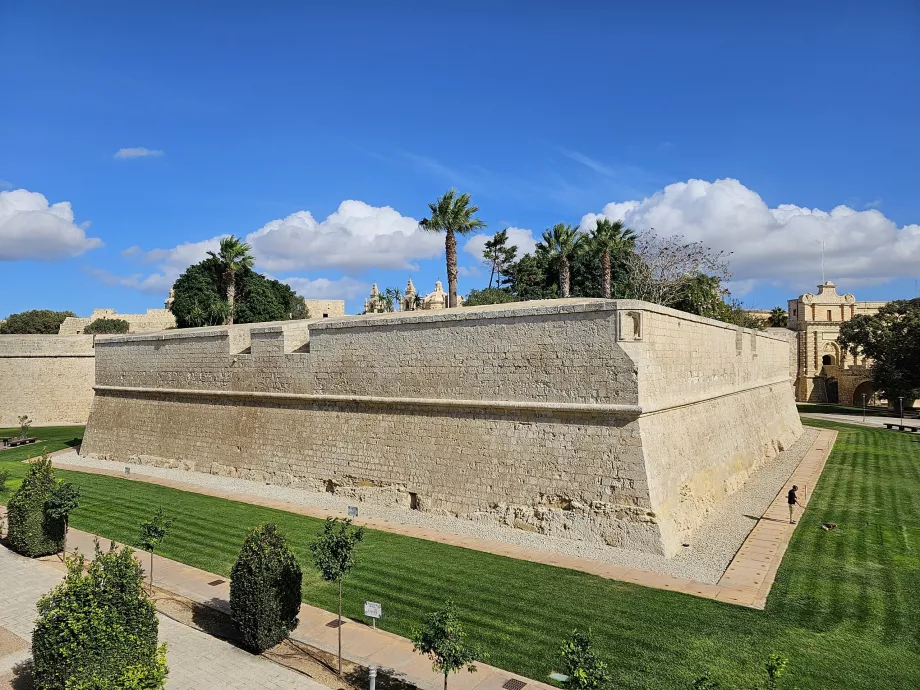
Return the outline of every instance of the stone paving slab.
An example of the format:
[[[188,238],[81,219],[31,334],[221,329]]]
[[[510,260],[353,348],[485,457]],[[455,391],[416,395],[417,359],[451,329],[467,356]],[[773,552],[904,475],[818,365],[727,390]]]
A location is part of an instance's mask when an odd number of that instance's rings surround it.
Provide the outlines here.
[[[169,671],[166,690],[198,690],[210,688],[285,690],[292,688],[311,690],[329,690],[312,679],[163,616],[159,615],[159,640],[167,642]],[[28,559],[0,546],[0,575],[4,584],[0,591],[0,625],[22,640],[29,641],[37,614],[36,603],[39,598],[62,580],[64,572],[59,562]],[[14,665],[29,658],[28,650],[21,650],[0,660],[0,683]],[[88,552],[92,553],[92,536],[72,530],[73,537],[80,539],[82,552],[87,542],[89,546]]]
[[[759,520],[716,585],[686,580],[682,578],[586,558],[555,553],[495,540],[490,540],[398,523],[378,518],[355,518],[354,523],[374,529],[518,559],[586,572],[610,579],[763,609],[776,568],[781,560],[791,534],[788,523],[788,510],[783,504],[785,493],[793,483],[808,485],[808,493],[802,503],[809,497],[836,439],[836,431],[820,429],[810,449],[765,513]],[[177,489],[276,509],[317,518],[347,517],[345,511],[316,508],[245,493],[215,490],[188,483],[147,475],[129,474],[54,461],[55,467],[80,472],[116,477],[129,481],[139,481]],[[758,565],[766,571],[762,578],[744,577],[744,570]],[[73,449],[65,449],[61,454],[71,453]]]

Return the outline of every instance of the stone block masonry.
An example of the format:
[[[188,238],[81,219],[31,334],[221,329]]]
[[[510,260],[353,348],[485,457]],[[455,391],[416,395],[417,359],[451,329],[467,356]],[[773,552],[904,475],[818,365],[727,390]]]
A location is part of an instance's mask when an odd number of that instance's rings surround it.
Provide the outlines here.
[[[84,424],[87,420],[92,400],[95,368],[93,336],[19,335],[0,335],[0,427],[18,426],[18,416],[28,415],[35,425],[72,424]]]
[[[82,453],[116,460],[171,466],[332,492],[367,501],[503,523],[516,528],[669,555],[720,499],[738,489],[750,473],[802,434],[788,377],[789,345],[782,339],[641,302],[575,299],[457,309],[174,331],[151,334],[96,337],[96,392]]]

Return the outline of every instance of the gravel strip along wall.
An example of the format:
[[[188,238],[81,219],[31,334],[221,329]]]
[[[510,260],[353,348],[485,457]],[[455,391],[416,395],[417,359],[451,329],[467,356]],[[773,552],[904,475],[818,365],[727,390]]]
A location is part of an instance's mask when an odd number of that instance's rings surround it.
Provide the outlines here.
[[[194,470],[329,493],[355,500],[500,523],[526,531],[665,555],[674,554],[707,513],[739,488],[754,470],[792,444],[802,433],[789,384],[787,343],[781,339],[642,302],[598,300],[556,300],[448,310],[423,315],[416,312],[100,337],[96,341],[96,393],[82,452],[91,456]]]

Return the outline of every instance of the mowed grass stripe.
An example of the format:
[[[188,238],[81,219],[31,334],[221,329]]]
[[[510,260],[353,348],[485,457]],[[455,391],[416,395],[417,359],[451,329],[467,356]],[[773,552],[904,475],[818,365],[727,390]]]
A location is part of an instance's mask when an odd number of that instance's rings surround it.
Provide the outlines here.
[[[817,421],[813,425],[839,429],[840,437],[819,484],[792,540],[764,612],[603,579],[591,575],[371,530],[361,547],[359,565],[345,584],[345,614],[361,620],[365,598],[384,602],[382,627],[405,636],[426,612],[450,597],[460,605],[471,635],[490,650],[490,663],[540,680],[558,667],[558,646],[571,628],[592,628],[601,654],[610,663],[617,688],[688,688],[707,668],[728,688],[762,683],[762,664],[772,650],[788,654],[797,688],[920,688],[920,618],[918,546],[919,445],[904,435]],[[83,489],[83,506],[74,514],[73,525],[129,544],[136,540],[140,522],[161,506],[176,517],[173,532],[164,544],[162,554],[227,577],[248,527],[271,520],[283,528],[305,570],[303,601],[331,610],[335,608],[335,588],[321,581],[311,567],[308,546],[322,521],[281,511],[106,476],[64,471],[59,474]],[[828,532],[819,529],[822,522],[836,522],[839,529]]]

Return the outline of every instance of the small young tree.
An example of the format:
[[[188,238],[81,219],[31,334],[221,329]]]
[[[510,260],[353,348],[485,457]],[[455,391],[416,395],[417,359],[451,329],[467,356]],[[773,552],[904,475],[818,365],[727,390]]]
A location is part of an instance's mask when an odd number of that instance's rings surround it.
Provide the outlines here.
[[[355,565],[355,548],[362,541],[364,533],[363,527],[353,527],[349,519],[327,518],[323,530],[310,546],[314,564],[325,581],[338,583],[338,674],[342,675],[342,584],[345,576]]]
[[[289,632],[295,628],[301,603],[302,572],[299,564],[281,532],[275,524],[265,524],[249,531],[236,562],[231,571],[230,600],[232,618],[239,628],[245,645],[254,652],[259,653],[276,645],[288,637]]]
[[[57,487],[50,457],[45,452],[41,457],[33,460],[21,485],[8,501],[8,539],[13,549],[23,555],[30,557],[39,557],[59,552],[62,548],[64,536],[64,520],[53,518],[46,513],[46,505]]]
[[[563,645],[561,652],[563,671],[568,677],[563,686],[569,690],[599,690],[610,686],[611,680],[607,664],[599,658],[593,648],[590,632],[586,634],[574,629]]]
[[[97,542],[95,559],[89,565],[82,555],[66,558],[67,574],[64,581],[38,602],[39,617],[32,638],[34,684],[37,690],[89,689],[120,690],[158,690],[164,687],[167,671],[165,645],[157,646],[158,622],[155,609],[143,590],[142,570],[129,548],[102,553]]]
[[[5,485],[10,475],[8,470],[0,469],[0,493],[6,494],[10,488]]]
[[[32,422],[27,415],[23,415],[18,417],[18,421],[20,430],[19,438],[24,439],[28,437]]]
[[[153,562],[154,552],[162,542],[168,535],[172,523],[172,519],[166,517],[162,508],[159,508],[153,518],[141,524],[141,529],[140,546],[150,553],[150,574],[149,578],[151,592],[153,585]]]
[[[59,482],[57,486],[46,504],[45,510],[47,515],[53,520],[63,520],[64,524],[64,533],[62,545],[62,553],[66,556],[66,551],[67,537],[69,529],[69,515],[78,508],[79,504],[80,492],[74,485],[67,482]]]
[[[475,661],[483,656],[479,649],[468,641],[455,605],[449,599],[443,608],[425,616],[422,626],[414,630],[411,637],[414,650],[427,656],[433,661],[433,669],[444,676],[444,690],[447,690],[449,673],[457,672],[466,667],[469,672],[476,672]]]

